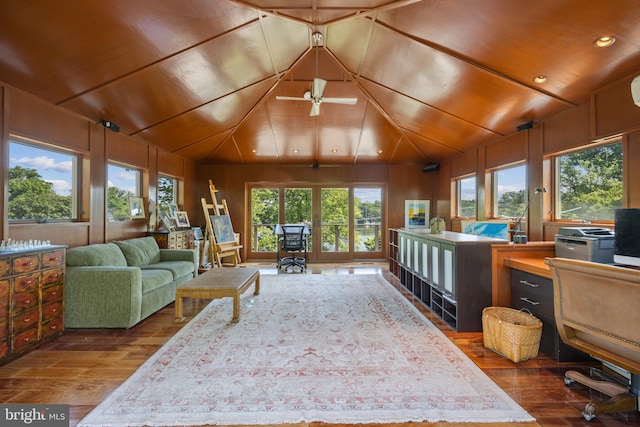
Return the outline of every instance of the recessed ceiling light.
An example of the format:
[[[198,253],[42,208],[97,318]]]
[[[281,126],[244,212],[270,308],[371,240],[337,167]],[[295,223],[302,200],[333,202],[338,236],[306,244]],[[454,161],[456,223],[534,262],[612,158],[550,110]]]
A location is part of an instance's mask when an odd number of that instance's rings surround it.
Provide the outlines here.
[[[378,149],[377,153],[380,154],[384,153],[383,152],[383,150],[382,149]]]
[[[250,151],[252,151],[252,153],[256,153],[258,151],[254,148]]]
[[[331,153],[337,153],[338,150],[335,148],[334,147],[331,151],[333,152]]]
[[[540,84],[542,84],[546,82],[547,80],[547,76],[543,75],[538,75],[533,79],[535,83]]]
[[[298,149],[297,148],[293,150],[293,153],[296,154],[298,153]]]
[[[616,39],[614,36],[603,36],[601,37],[600,37],[594,41],[594,46],[599,47],[608,47],[615,43]]]

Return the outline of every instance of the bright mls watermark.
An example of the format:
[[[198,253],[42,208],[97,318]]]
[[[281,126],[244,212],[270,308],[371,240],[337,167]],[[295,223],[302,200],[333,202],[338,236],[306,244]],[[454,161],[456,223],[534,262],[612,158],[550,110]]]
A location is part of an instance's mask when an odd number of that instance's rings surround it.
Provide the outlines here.
[[[4,427],[23,426],[48,427],[69,427],[69,405],[43,405],[21,404],[0,404],[0,425]]]

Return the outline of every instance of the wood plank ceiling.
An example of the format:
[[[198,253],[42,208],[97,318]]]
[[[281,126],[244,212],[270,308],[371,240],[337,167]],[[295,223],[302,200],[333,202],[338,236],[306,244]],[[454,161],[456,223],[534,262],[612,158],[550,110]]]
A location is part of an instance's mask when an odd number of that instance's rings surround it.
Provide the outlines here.
[[[425,164],[439,161],[514,132],[517,126],[530,121],[536,122],[588,100],[593,90],[640,70],[640,3],[636,0],[540,0],[527,2],[508,0],[188,0],[137,0],[133,1],[71,0],[53,6],[50,0],[5,1],[0,16],[0,80],[96,121],[111,120],[124,132],[203,163],[356,164]],[[277,95],[302,97],[316,75],[316,54],[318,76],[328,81],[324,97],[358,97],[356,106],[322,103],[320,115],[309,117],[311,102],[275,100]],[[595,48],[594,41],[601,36],[615,36],[616,42],[608,48]],[[324,35],[316,51],[311,35],[316,31]],[[544,85],[533,82],[537,75],[548,76]]]

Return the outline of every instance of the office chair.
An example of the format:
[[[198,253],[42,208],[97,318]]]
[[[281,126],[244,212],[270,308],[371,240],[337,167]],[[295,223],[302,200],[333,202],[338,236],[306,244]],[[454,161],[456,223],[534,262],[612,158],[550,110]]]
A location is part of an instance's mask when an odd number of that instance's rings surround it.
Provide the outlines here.
[[[290,255],[279,259],[278,262],[278,268],[284,267],[284,272],[291,268],[298,267],[305,271],[307,262],[306,242],[306,238],[304,234],[304,225],[283,225],[282,227],[283,235],[281,241],[281,247],[282,251]],[[305,254],[302,256],[298,255],[300,254]]]

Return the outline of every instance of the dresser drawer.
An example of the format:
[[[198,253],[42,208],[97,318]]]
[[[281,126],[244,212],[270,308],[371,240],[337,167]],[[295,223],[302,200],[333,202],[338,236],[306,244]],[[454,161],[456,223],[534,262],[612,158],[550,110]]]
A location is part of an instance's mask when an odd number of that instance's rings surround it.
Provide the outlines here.
[[[63,296],[63,285],[57,285],[42,289],[41,300],[41,304],[47,304],[52,302],[61,300]]]
[[[8,299],[9,294],[10,290],[9,281],[8,279],[4,279],[0,280],[0,300]]]
[[[10,335],[9,325],[9,321],[8,317],[4,316],[0,319],[0,338],[3,339],[8,336]]]
[[[60,333],[64,330],[63,318],[59,316],[47,322],[42,324],[41,335],[43,339],[54,335]]]
[[[39,309],[35,309],[24,313],[14,316],[13,321],[13,329],[14,333],[23,331],[30,328],[38,325],[39,319]]]
[[[40,283],[41,287],[45,287],[53,285],[60,284],[64,283],[64,276],[62,268],[58,269],[47,270],[43,271],[40,279]]]
[[[33,291],[20,293],[13,296],[13,303],[12,305],[14,314],[21,313],[29,310],[38,305],[38,289]]]
[[[51,320],[57,317],[60,317],[62,313],[63,305],[62,301],[59,301],[48,304],[42,306],[42,322],[46,322]]]
[[[38,254],[32,255],[24,256],[13,258],[13,274],[18,274],[25,273],[38,270],[40,267],[40,259]]]
[[[39,341],[38,336],[38,330],[37,326],[33,328],[20,333],[14,336],[12,342],[12,350],[15,352],[19,351]]]
[[[41,255],[42,263],[42,268],[61,267],[64,265],[64,261],[65,251],[63,250],[58,250],[56,251],[46,252]]]
[[[5,277],[10,275],[11,273],[11,263],[9,258],[2,258],[4,259],[0,259],[0,277]]]
[[[0,341],[0,357],[3,357],[10,353],[10,341],[9,337],[3,337]]]
[[[26,291],[38,289],[39,285],[40,276],[39,272],[34,274],[17,276],[14,278],[13,289],[13,293],[21,293]]]

